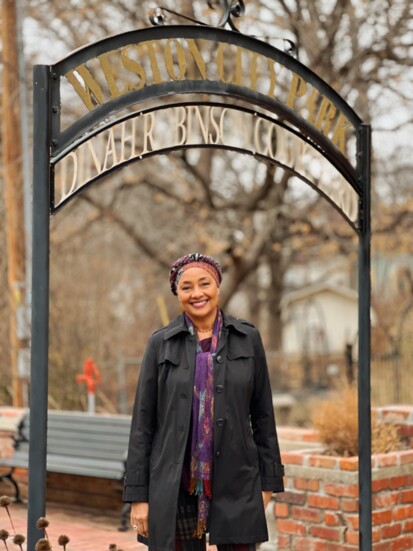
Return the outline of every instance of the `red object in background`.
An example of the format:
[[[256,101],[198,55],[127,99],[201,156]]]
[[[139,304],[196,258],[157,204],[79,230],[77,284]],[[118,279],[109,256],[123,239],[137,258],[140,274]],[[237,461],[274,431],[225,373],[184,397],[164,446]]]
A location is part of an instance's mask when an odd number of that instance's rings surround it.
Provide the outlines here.
[[[97,366],[91,358],[87,358],[84,363],[83,368],[83,374],[76,375],[76,380],[79,384],[83,382],[86,384],[89,394],[94,394],[96,386],[101,380],[101,375],[99,370]]]

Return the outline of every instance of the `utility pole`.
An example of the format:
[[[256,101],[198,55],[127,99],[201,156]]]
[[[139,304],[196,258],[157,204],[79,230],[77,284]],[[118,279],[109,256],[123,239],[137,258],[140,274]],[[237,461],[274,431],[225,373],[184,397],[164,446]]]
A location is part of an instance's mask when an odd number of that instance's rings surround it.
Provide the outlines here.
[[[22,385],[22,380],[19,374],[19,363],[22,359],[22,353],[27,347],[27,325],[25,303],[25,240],[23,190],[22,156],[20,122],[19,68],[17,38],[16,5],[15,0],[2,0],[2,12],[1,23],[3,50],[2,52],[3,64],[2,131],[2,151],[5,212],[5,219],[7,251],[10,341],[10,361],[12,380],[12,398],[13,406],[19,407],[23,406]]]

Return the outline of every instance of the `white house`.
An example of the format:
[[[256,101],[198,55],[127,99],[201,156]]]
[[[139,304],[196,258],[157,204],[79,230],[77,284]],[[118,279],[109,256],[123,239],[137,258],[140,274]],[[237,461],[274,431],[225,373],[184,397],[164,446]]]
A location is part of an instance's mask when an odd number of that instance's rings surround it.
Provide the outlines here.
[[[282,301],[283,333],[282,338],[282,347],[284,354],[291,355],[316,354],[343,354],[347,343],[357,345],[358,319],[358,295],[356,291],[347,287],[332,283],[324,282],[310,285],[285,295]]]

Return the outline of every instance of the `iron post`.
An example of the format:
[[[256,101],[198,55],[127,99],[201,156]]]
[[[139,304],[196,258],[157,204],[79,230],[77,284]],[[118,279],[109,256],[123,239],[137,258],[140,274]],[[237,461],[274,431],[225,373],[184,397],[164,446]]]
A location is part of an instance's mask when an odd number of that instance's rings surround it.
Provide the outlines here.
[[[30,393],[29,477],[28,524],[27,551],[34,551],[37,540],[44,536],[44,530],[38,530],[36,524],[39,517],[45,516],[46,478],[47,438],[48,372],[48,334],[49,312],[49,255],[50,177],[50,67],[42,65],[34,66],[34,137],[33,160],[33,231],[32,308],[31,367]]]
[[[359,126],[357,139],[358,165],[361,188],[360,207],[359,267],[359,347],[358,378],[358,434],[359,456],[359,550],[364,551],[371,551],[372,547],[372,481],[371,458],[371,400],[370,377],[370,309],[371,305],[370,256],[371,229],[370,180],[371,138],[371,126],[363,124]]]

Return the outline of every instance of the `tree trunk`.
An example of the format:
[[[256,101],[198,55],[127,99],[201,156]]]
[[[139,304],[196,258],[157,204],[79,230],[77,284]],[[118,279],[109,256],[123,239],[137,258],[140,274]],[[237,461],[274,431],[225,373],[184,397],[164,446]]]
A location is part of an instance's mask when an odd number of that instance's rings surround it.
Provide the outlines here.
[[[268,248],[272,250],[270,250],[267,257],[268,259],[271,281],[268,291],[268,297],[267,301],[268,309],[268,334],[269,348],[274,351],[280,352],[282,345],[282,332],[281,309],[281,302],[283,290],[284,271],[281,251],[272,249],[270,243]]]
[[[7,241],[8,286],[10,321],[10,340],[13,406],[19,407],[23,406],[22,387],[18,372],[18,365],[19,351],[26,346],[18,334],[17,319],[19,309],[24,309],[25,285],[25,244],[24,223],[22,162],[20,124],[19,81],[17,42],[16,6],[15,0],[3,0],[2,7],[3,80],[2,117],[2,140],[4,175],[5,218]]]

